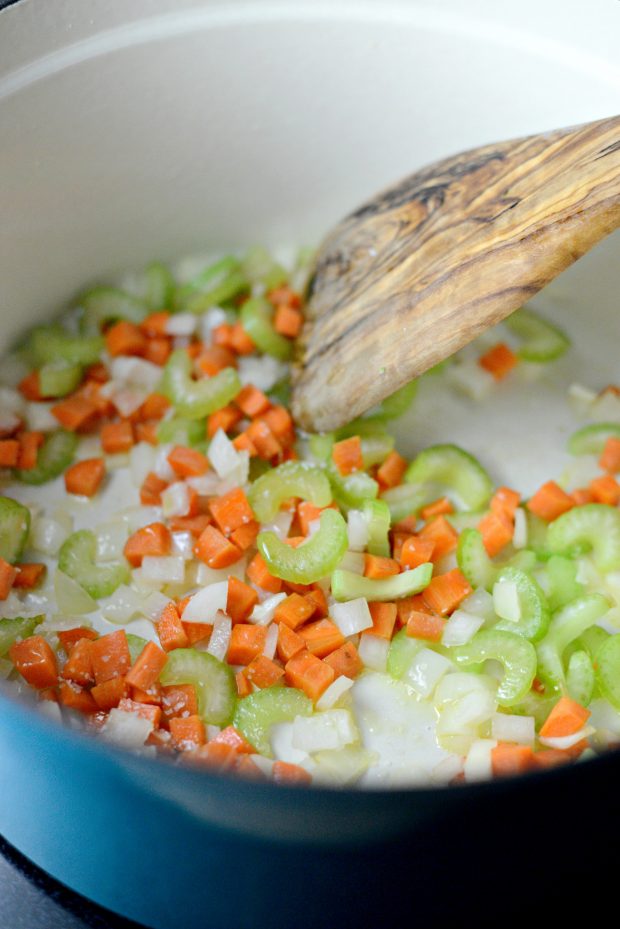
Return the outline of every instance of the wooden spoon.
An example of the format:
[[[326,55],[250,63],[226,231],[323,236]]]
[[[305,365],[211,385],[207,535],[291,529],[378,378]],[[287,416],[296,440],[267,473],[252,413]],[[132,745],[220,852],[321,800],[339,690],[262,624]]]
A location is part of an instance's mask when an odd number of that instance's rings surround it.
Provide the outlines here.
[[[620,115],[584,125],[485,146],[443,160],[418,171],[373,198],[342,221],[320,246],[310,284],[307,317],[293,370],[292,409],[299,423],[312,432],[333,430],[361,414],[510,314],[620,224]]]

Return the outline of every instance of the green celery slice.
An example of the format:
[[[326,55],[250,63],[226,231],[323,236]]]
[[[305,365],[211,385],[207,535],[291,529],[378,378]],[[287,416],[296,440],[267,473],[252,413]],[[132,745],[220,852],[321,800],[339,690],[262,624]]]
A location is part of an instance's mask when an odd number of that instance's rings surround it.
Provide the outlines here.
[[[377,414],[385,419],[393,419],[401,416],[408,411],[417,393],[418,387],[418,380],[412,380],[384,399],[378,407]]]
[[[120,562],[95,563],[97,543],[95,534],[87,529],[70,534],[61,547],[58,556],[58,569],[74,580],[92,597],[97,599],[111,595],[121,584],[127,582],[130,574],[128,564]]]
[[[387,672],[396,679],[402,679],[409,669],[417,653],[424,647],[428,647],[428,643],[422,640],[407,635],[406,627],[398,632],[393,638],[389,646],[387,662]]]
[[[366,500],[363,505],[363,513],[367,523],[368,531],[368,542],[366,548],[369,553],[378,556],[389,557],[391,552],[388,534],[390,528],[391,516],[389,508],[384,500]]]
[[[231,721],[235,712],[237,691],[234,674],[231,667],[207,652],[202,652],[192,648],[183,648],[171,650],[159,679],[163,685],[194,684],[197,694],[199,714],[206,723],[225,727]]]
[[[363,466],[365,469],[384,462],[393,449],[395,442],[394,438],[384,433],[379,434],[363,436],[360,441],[362,454]]]
[[[63,397],[72,392],[78,387],[82,380],[83,370],[81,365],[67,362],[60,360],[44,364],[39,370],[39,388],[41,396],[45,398],[54,398]]]
[[[540,316],[530,309],[522,308],[515,312],[505,320],[505,325],[523,341],[517,353],[523,360],[540,363],[553,360],[564,354],[570,346],[570,341],[563,331]]]
[[[566,683],[563,655],[567,647],[582,635],[608,612],[612,605],[608,598],[598,593],[590,593],[582,596],[563,607],[560,611],[553,615],[546,636],[537,644],[538,664],[538,675],[545,684],[557,689],[565,689]]]
[[[68,365],[75,365],[86,366],[98,362],[104,345],[104,339],[98,335],[89,337],[82,335],[73,335],[56,326],[43,326],[34,329],[30,336],[29,347],[38,365],[50,363],[64,362]]]
[[[266,523],[273,519],[278,512],[282,503],[291,497],[296,497],[312,503],[318,507],[327,507],[332,501],[331,486],[324,472],[319,468],[307,462],[297,461],[287,461],[259,477],[252,485],[248,493],[249,502],[259,522]]]
[[[465,528],[460,534],[456,552],[458,566],[473,588],[483,587],[490,592],[499,574],[499,568],[488,555],[480,531],[474,528]]]
[[[101,286],[92,289],[81,296],[79,303],[84,309],[82,328],[85,335],[98,335],[107,323],[123,320],[139,323],[147,316],[148,309],[143,301],[117,288],[105,286]]]
[[[549,584],[548,602],[552,611],[558,610],[584,593],[585,589],[583,585],[577,581],[578,566],[575,561],[560,555],[552,555],[547,562],[545,568]]]
[[[9,650],[16,640],[26,638],[32,635],[36,627],[45,620],[45,615],[38,615],[34,617],[26,617],[6,618],[0,619],[0,658],[8,654]]]
[[[608,636],[596,653],[596,682],[602,694],[616,709],[620,711],[620,634]]]
[[[390,601],[413,595],[421,591],[429,585],[432,575],[433,567],[430,562],[419,566],[414,569],[383,579],[374,579],[362,576],[343,569],[337,569],[333,572],[331,582],[332,595],[339,601],[351,600],[363,597],[370,601]]]
[[[489,659],[500,661],[504,668],[504,674],[497,691],[498,702],[503,706],[512,706],[521,702],[529,692],[536,672],[536,651],[533,645],[522,636],[515,633],[496,629],[484,629],[476,633],[468,644],[448,649],[449,655],[455,659],[458,664],[465,665],[478,664]]]
[[[270,729],[274,724],[292,721],[298,716],[310,716],[313,710],[313,702],[302,692],[294,688],[276,686],[259,690],[238,701],[233,724],[256,750],[259,754],[273,758],[269,737]]]
[[[550,612],[544,593],[537,582],[523,571],[513,567],[508,566],[501,569],[496,581],[510,581],[515,583],[522,614],[519,622],[512,622],[504,619],[497,623],[494,628],[519,634],[531,641],[536,641],[542,638],[546,632],[550,621]]]
[[[600,454],[604,449],[606,443],[609,438],[620,439],[620,423],[614,422],[601,422],[587,425],[579,429],[570,436],[568,443],[568,450],[572,455]]]
[[[402,484],[384,491],[381,498],[389,507],[392,522],[396,523],[411,515],[415,515],[424,506],[432,501],[434,495],[426,487],[408,484]]]
[[[148,644],[147,640],[140,636],[130,633],[126,633],[127,642],[130,655],[131,663],[134,664],[146,645]]]
[[[262,246],[254,246],[248,250],[241,263],[241,269],[244,274],[252,283],[263,283],[268,290],[286,283],[288,278],[286,270],[272,258],[268,251]]]
[[[486,505],[493,491],[493,484],[487,472],[472,455],[455,445],[444,444],[429,447],[420,453],[410,465],[405,475],[405,482],[417,485],[433,485],[455,492],[463,506],[469,510],[478,510]]]
[[[172,403],[180,416],[191,420],[201,419],[228,404],[241,391],[241,384],[236,370],[232,368],[225,368],[212,377],[196,380],[191,378],[191,361],[184,349],[176,349],[165,364],[160,390]]]
[[[335,433],[320,433],[318,434],[311,434],[308,439],[308,447],[310,455],[318,462],[327,462],[330,460],[333,446],[335,441]]]
[[[592,503],[576,507],[563,514],[550,524],[547,531],[547,544],[552,553],[570,555],[577,551],[591,550],[594,561],[598,569],[604,572],[620,569],[620,509],[608,505]]]
[[[227,302],[240,293],[247,290],[249,286],[249,282],[241,267],[239,260],[233,256],[226,256],[206,268],[193,279],[177,291],[176,308],[195,313],[202,313],[213,307]]]
[[[22,555],[29,535],[31,520],[30,510],[26,506],[11,498],[0,496],[0,558],[12,564],[19,561]]]
[[[332,489],[334,498],[340,507],[345,510],[352,509],[361,509],[366,501],[378,497],[379,484],[364,471],[357,471],[345,476],[341,476],[334,463],[330,460],[327,464],[327,473]]]
[[[590,657],[585,650],[577,650],[570,657],[566,674],[566,681],[568,692],[571,698],[584,706],[588,705],[592,699],[595,683],[595,671]]]
[[[341,514],[333,509],[326,509],[321,512],[319,529],[312,537],[297,548],[293,548],[280,539],[274,532],[263,532],[258,535],[257,546],[271,573],[275,576],[294,583],[309,584],[317,581],[331,574],[346,552],[348,544],[347,526]]]
[[[267,354],[281,360],[285,361],[291,358],[293,349],[292,340],[286,338],[274,330],[273,321],[274,309],[270,302],[264,298],[258,297],[247,300],[241,308],[241,324],[261,353]]]
[[[150,310],[155,311],[170,309],[172,306],[175,288],[175,281],[169,269],[160,262],[152,262],[145,270],[145,301]]]
[[[189,419],[179,416],[174,416],[169,419],[161,420],[156,429],[156,435],[158,442],[164,444],[171,443],[188,447],[193,447],[204,441],[206,433],[205,419]]]
[[[15,476],[23,483],[34,485],[40,485],[55,478],[64,472],[73,461],[78,444],[78,440],[75,434],[64,430],[57,430],[47,436],[38,452],[37,463],[33,469],[16,469]]]

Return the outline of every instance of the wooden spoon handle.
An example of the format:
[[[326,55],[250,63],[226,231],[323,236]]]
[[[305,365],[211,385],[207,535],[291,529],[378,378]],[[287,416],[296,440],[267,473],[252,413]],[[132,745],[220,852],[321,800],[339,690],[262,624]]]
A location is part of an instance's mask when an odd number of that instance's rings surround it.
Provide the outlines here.
[[[516,309],[620,224],[620,116],[585,125],[487,146],[446,159],[409,176],[362,206],[340,223],[319,250],[309,292],[307,317],[293,372],[293,410],[300,424],[313,431],[333,430],[371,407],[402,385],[444,359]]]

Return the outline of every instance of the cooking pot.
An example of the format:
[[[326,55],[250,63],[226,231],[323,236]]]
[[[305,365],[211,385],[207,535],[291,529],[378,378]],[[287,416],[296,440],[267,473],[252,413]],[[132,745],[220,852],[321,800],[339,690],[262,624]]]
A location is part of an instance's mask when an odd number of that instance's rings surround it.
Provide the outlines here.
[[[401,2],[294,0],[17,0],[0,11],[0,349],[28,326],[51,315],[80,289],[150,260],[245,246],[316,243],[326,228],[377,188],[438,157],[481,143],[602,117],[620,111],[620,67],[616,56],[620,8],[606,0],[560,0]],[[600,838],[607,825],[620,822],[620,759],[615,752],[562,770],[458,788],[372,790],[282,788],[236,780],[131,755],[50,722],[3,690],[0,694],[0,833],[25,855],[75,891],[154,929],[262,929],[378,925],[399,915],[480,925],[509,908],[512,916],[572,900],[576,887],[596,886],[620,864],[618,853]],[[424,385],[414,411],[399,425],[400,448],[406,454],[435,441],[455,440],[480,456],[498,480],[529,490],[563,468],[565,437],[574,427],[564,393],[574,379],[596,387],[618,380],[618,236],[610,238],[561,277],[540,300],[548,316],[561,321],[573,337],[573,351],[541,380],[495,393],[480,411],[467,400]]]

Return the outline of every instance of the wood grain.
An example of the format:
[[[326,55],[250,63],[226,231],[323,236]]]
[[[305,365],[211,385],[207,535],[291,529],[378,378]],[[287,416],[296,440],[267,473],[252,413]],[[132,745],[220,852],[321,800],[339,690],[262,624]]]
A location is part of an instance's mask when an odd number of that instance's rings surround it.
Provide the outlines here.
[[[490,145],[442,160],[417,172],[373,198],[341,222],[319,248],[310,285],[306,324],[299,342],[293,372],[292,408],[300,425],[314,432],[334,429],[375,405],[403,384],[444,359],[516,309],[620,224],[620,116],[584,125]]]

